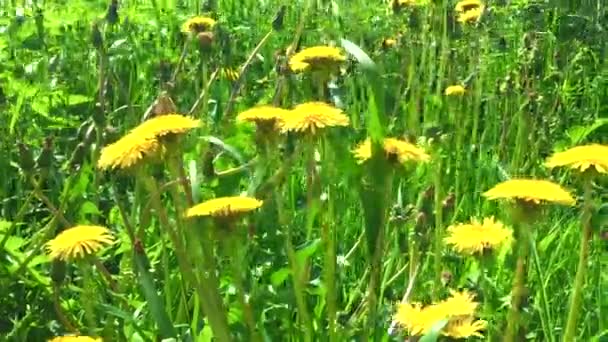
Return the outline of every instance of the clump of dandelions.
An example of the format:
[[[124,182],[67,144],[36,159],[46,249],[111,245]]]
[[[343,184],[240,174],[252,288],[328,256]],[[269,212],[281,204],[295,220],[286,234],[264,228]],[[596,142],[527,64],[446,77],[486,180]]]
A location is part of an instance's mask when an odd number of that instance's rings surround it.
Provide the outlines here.
[[[473,300],[473,295],[467,291],[458,292],[452,290],[449,298],[430,305],[424,306],[420,303],[402,303],[398,304],[393,320],[401,327],[406,330],[409,336],[421,336],[430,332],[434,325],[444,319],[448,321],[446,325],[441,331],[442,335],[455,338],[482,337],[481,331],[486,328],[488,322],[481,320],[475,320],[474,315],[479,304]]]

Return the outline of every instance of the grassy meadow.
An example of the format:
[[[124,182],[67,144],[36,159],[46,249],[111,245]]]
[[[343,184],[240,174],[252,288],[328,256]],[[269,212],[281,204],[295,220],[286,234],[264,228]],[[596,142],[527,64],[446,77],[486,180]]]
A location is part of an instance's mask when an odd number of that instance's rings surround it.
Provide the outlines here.
[[[455,341],[608,341],[608,7],[604,0],[294,0],[0,0],[0,215],[0,341]]]

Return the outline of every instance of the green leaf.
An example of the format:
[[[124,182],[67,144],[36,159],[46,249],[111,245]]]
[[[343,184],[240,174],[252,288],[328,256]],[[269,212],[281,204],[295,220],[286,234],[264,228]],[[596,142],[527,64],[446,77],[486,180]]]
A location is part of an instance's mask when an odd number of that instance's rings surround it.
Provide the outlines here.
[[[298,263],[298,264],[301,268],[305,263],[307,259],[311,256],[318,250],[322,243],[322,239],[315,239],[309,243],[305,247],[301,249],[296,252],[296,259]]]
[[[164,338],[177,337],[175,330],[171,322],[164,306],[163,300],[159,295],[155,286],[152,275],[146,266],[146,262],[143,255],[139,253],[134,253],[134,256],[138,280],[149,307],[152,316],[159,328],[160,337]]]
[[[277,287],[283,283],[284,283],[291,273],[291,269],[289,268],[282,268],[272,273],[271,278],[271,282],[274,287]]]
[[[433,342],[437,341],[440,335],[442,329],[447,325],[448,321],[447,319],[444,319],[439,321],[434,324],[429,332],[420,338],[419,342]]]

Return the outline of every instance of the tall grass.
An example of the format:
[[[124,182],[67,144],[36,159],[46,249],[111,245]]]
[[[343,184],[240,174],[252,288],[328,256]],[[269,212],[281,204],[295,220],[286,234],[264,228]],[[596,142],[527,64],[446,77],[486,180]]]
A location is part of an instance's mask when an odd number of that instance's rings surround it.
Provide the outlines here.
[[[608,184],[601,176],[590,182],[564,171],[549,172],[541,165],[552,152],[588,142],[607,143],[608,103],[608,10],[602,1],[490,1],[478,24],[459,24],[452,1],[433,1],[394,12],[388,2],[359,0],[309,1],[120,1],[53,1],[0,1],[0,180],[0,290],[0,340],[39,341],[75,332],[114,341],[151,341],[169,337],[182,341],[229,340],[398,340],[406,333],[392,322],[397,302],[430,302],[445,298],[451,289],[469,289],[481,305],[480,318],[489,322],[481,340],[501,340],[509,327],[516,335],[511,340],[599,340],[607,334],[606,218],[602,210]],[[525,276],[516,327],[508,325],[518,248],[506,248],[485,264],[457,254],[442,243],[448,225],[493,214],[511,226],[519,225],[506,206],[485,200],[482,193],[504,179],[516,177],[549,178],[576,193],[580,203],[571,209],[548,206],[524,237],[526,262],[518,265]],[[159,109],[161,103],[203,121],[203,125],[184,137],[167,158],[133,173],[100,171],[96,165],[101,150]],[[332,102],[350,117],[350,127],[327,130],[322,136],[277,135],[264,146],[252,126],[235,123],[235,115],[260,103],[289,108],[312,99]],[[118,241],[97,256],[99,263],[64,263],[50,260],[43,245],[66,227],[89,223],[109,227]],[[220,236],[212,221],[184,219],[184,210],[207,199],[243,194],[264,200],[262,208],[234,225],[231,236]],[[336,78],[323,83],[287,72],[288,52],[315,45],[341,46],[349,58]],[[432,161],[393,166],[382,153],[382,138],[397,137],[424,146]],[[179,31],[183,21],[202,12],[219,20],[210,51]],[[360,166],[351,151],[368,136],[372,138],[372,159]],[[459,84],[467,90],[462,96],[445,96],[446,87]],[[387,37],[397,40],[395,46],[382,45]],[[240,71],[236,80],[226,69]],[[428,340],[446,338],[429,333]]]

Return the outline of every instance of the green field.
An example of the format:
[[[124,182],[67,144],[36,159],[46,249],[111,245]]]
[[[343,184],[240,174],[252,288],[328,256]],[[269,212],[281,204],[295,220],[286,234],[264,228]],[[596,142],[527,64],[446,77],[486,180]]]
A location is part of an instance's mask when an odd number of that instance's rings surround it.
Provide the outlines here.
[[[0,0],[0,215],[0,341],[423,341],[608,341],[608,4],[603,0],[200,0]]]

